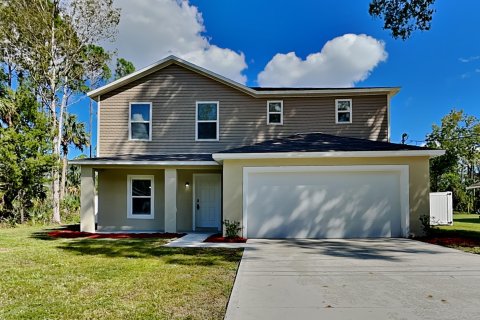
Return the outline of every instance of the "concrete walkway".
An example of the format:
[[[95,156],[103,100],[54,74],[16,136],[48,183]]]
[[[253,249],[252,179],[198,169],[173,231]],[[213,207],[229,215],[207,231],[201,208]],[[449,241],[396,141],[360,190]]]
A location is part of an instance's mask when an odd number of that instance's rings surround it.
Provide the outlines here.
[[[172,241],[163,246],[170,247],[179,247],[202,248],[242,248],[248,246],[244,243],[206,243],[202,241],[206,240],[210,236],[215,233],[189,233],[182,237]]]
[[[249,240],[240,265],[226,313],[226,320],[273,319],[370,319],[436,319],[480,319],[480,256],[442,247],[405,239],[382,239],[378,240],[303,240],[295,241],[273,240]]]

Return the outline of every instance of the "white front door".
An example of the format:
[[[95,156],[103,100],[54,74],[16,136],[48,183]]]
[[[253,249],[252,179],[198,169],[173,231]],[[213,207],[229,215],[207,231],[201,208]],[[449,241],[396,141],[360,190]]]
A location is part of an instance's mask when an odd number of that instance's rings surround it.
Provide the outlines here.
[[[194,223],[194,228],[218,228],[220,231],[221,225],[221,174],[194,174],[194,214],[195,218]]]

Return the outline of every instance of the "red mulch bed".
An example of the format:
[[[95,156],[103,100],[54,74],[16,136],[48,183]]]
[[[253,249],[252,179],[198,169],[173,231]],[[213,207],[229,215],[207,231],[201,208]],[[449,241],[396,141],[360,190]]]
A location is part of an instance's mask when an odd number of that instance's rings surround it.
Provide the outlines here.
[[[223,237],[222,234],[214,234],[207,238],[204,242],[219,243],[246,243],[247,239],[245,238],[239,237],[231,238]]]
[[[56,230],[54,231],[48,232],[48,236],[55,238],[83,238],[98,239],[102,238],[117,239],[134,239],[155,238],[168,239],[181,237],[185,235],[184,233],[93,233],[85,232],[70,230]]]
[[[418,239],[421,241],[433,244],[445,246],[450,246],[471,247],[476,247],[480,246],[480,240],[471,239],[467,238],[459,237],[433,237],[429,238],[424,238]]]

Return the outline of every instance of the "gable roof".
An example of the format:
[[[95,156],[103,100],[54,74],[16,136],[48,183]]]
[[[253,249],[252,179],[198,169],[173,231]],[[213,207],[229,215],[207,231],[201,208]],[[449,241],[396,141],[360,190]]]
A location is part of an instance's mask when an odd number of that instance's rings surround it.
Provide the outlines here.
[[[395,156],[427,156],[432,157],[444,154],[444,150],[436,150],[424,147],[354,138],[338,136],[320,133],[301,133],[282,138],[273,139],[247,146],[231,149],[215,153],[212,157],[216,160],[233,159],[265,158],[326,157],[340,157],[344,156],[353,157],[372,157]]]
[[[106,85],[91,91],[86,94],[93,99],[120,87],[174,64],[182,67],[226,85],[245,93],[254,97],[282,96],[288,97],[305,96],[347,94],[353,93],[366,94],[388,94],[392,96],[399,92],[400,87],[375,87],[353,88],[271,88],[249,87],[234,81],[204,68],[172,55],[169,56],[133,73],[112,82]]]

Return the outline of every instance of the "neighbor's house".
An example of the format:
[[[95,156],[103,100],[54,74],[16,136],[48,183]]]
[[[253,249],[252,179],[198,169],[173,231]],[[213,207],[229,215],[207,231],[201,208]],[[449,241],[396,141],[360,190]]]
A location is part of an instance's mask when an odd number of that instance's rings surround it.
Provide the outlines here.
[[[99,103],[97,157],[72,162],[81,166],[81,230],[86,231],[160,231],[171,232],[209,230],[222,230],[222,220],[241,221],[243,237],[251,238],[303,238],[404,237],[421,232],[419,216],[429,214],[429,159],[444,152],[420,147],[389,143],[390,125],[390,100],[400,88],[261,88],[247,87],[176,57],[172,56],[87,94]],[[98,215],[95,223],[95,196],[98,191]],[[97,191],[95,185],[95,175],[98,179]]]

